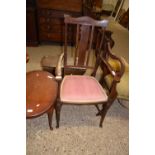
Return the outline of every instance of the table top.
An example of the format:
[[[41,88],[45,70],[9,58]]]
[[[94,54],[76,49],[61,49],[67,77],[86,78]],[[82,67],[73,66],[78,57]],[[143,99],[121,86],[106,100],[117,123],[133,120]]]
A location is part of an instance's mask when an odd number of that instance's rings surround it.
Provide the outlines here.
[[[58,86],[58,85],[54,78],[54,77],[51,73],[44,71],[32,71],[26,73],[26,117],[29,118],[38,116],[46,112],[54,105],[57,96]]]

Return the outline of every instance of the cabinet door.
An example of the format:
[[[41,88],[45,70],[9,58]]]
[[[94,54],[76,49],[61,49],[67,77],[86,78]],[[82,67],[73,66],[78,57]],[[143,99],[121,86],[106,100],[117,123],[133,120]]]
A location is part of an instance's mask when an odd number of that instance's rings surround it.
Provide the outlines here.
[[[26,42],[27,46],[34,46],[38,44],[37,30],[36,26],[36,22],[35,9],[30,7],[31,8],[26,8]]]

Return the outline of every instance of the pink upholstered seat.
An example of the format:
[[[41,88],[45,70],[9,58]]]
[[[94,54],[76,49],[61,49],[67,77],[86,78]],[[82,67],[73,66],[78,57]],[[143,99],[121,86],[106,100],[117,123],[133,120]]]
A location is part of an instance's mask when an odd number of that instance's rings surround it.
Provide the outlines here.
[[[77,75],[68,75],[70,76],[65,76],[62,82],[60,92],[60,99],[62,102],[73,103],[81,104],[86,103],[102,102],[107,101],[108,97],[106,94],[105,90],[103,89],[95,78],[91,76],[87,76],[81,75],[83,76]]]

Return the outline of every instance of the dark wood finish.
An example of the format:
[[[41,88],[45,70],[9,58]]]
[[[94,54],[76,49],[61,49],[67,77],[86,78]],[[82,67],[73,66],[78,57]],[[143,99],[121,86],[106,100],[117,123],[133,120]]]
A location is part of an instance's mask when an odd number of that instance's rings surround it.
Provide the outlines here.
[[[29,60],[29,56],[27,52],[26,55],[26,64]]]
[[[82,9],[81,4],[82,6],[82,0],[36,0],[37,2],[37,7],[40,8],[50,9],[66,11],[79,12],[83,11],[80,9]]]
[[[106,54],[106,52],[107,50],[105,45],[107,44],[103,44],[102,47],[98,47],[100,46],[99,42],[100,44],[100,40],[102,36],[102,30],[100,29],[96,30],[98,31],[96,41],[95,55],[97,56],[99,51],[98,49],[102,48],[103,50],[102,54],[103,52],[103,56],[107,55]],[[115,43],[112,37],[113,32],[109,31],[110,30],[105,30],[104,32],[105,34],[103,40],[104,38],[103,42],[105,43],[109,43],[110,44],[110,48],[114,48],[112,47],[116,44]]]
[[[26,77],[26,118],[34,118],[46,113],[48,114],[48,117],[50,129],[52,129],[52,118],[53,110],[55,105],[55,101],[57,96],[57,92],[58,86],[57,82],[55,80],[53,75],[45,71],[30,71],[32,72],[27,72]]]
[[[54,57],[55,56],[45,56],[41,59],[41,63],[42,69],[51,73],[54,75],[55,75],[55,70],[58,60],[58,56]],[[112,32],[108,30],[105,30],[105,40],[106,42],[110,42],[111,49],[113,47],[115,43],[112,37]],[[82,75],[85,73],[85,69],[82,70],[82,68],[79,72],[79,69],[75,69],[75,67],[74,67],[70,69],[66,69],[65,72],[66,74],[70,74],[71,71],[73,74],[77,74]],[[71,39],[72,41],[69,40],[69,42],[73,42],[74,40],[74,43],[78,41],[75,41],[79,39],[74,37],[76,36],[70,38],[73,38]],[[76,29],[74,26],[74,32],[75,30],[74,34],[76,34]],[[97,57],[97,51],[95,51],[96,55]],[[99,36],[98,39],[100,39]],[[70,34],[69,36],[71,36]]]
[[[82,0],[58,0],[37,0],[37,8],[38,22],[39,36],[39,40],[41,43],[44,42],[63,42],[64,30],[64,14],[68,14],[76,17],[82,15]]]
[[[84,0],[83,3],[88,5],[92,7],[94,6],[95,7],[102,7],[102,1],[104,0]]]
[[[65,33],[65,40],[64,57],[64,72],[66,68],[75,67],[73,68],[78,68],[83,69],[90,68],[93,66],[89,66],[89,60],[90,52],[92,49],[93,45],[93,39],[95,35],[94,31],[95,27],[100,27],[105,28],[108,22],[105,20],[101,21],[97,21],[89,17],[71,18],[73,17],[66,16],[65,21],[66,26]],[[77,26],[76,37],[75,54],[74,61],[73,65],[68,65],[67,62],[67,56],[68,36],[68,27],[76,24]]]
[[[83,15],[85,16],[89,16],[95,19],[99,20],[102,13],[102,0],[84,0],[83,5]]]
[[[96,7],[100,7],[101,9],[103,0],[92,0],[95,2],[93,2]]]
[[[38,37],[37,28],[36,13],[35,3],[34,0],[30,1],[31,0],[27,0],[26,3],[26,45],[29,46],[37,46],[38,44]]]
[[[129,29],[129,8],[122,16],[119,23],[126,28]]]
[[[74,74],[73,69],[75,70],[79,70],[79,71],[88,69],[92,68],[93,70],[91,75],[95,77],[96,75],[97,70],[99,66],[102,66],[102,70],[105,71],[104,76],[111,74],[113,77],[113,82],[108,94],[108,100],[105,102],[85,103],[81,105],[95,105],[98,111],[98,115],[102,116],[101,117],[99,126],[102,127],[102,124],[106,114],[108,110],[111,106],[117,96],[116,88],[116,84],[120,81],[120,79],[124,72],[124,65],[119,58],[112,54],[111,55],[110,44],[105,38],[105,28],[107,27],[107,23],[109,23],[105,20],[99,21],[93,19],[89,17],[85,17],[75,18],[69,16],[65,16],[65,33],[64,54],[64,75],[68,74],[68,70],[70,70],[70,74]],[[68,39],[68,35],[67,31],[71,25],[77,26],[76,37],[75,52],[74,50],[73,58],[74,60],[73,65],[68,65],[67,61],[68,55]],[[94,32],[95,27],[101,28],[102,29],[97,31],[99,34],[99,38],[96,46],[97,54],[96,62],[95,66],[90,66],[88,62],[89,62],[90,51],[91,52],[93,52],[93,41],[95,30]],[[121,67],[120,72],[115,72],[107,61],[108,56],[109,57],[110,57],[117,60],[121,62]],[[60,98],[60,96],[56,105],[56,111],[57,127],[59,127],[60,115],[62,104],[67,104],[67,102],[62,102]],[[59,81],[59,85],[61,82],[62,77],[61,76],[62,74],[60,69],[60,73],[57,69],[56,72],[57,74],[56,79],[60,80]],[[102,104],[102,109],[99,109],[98,104]],[[76,103],[70,103],[69,105],[73,104],[77,105],[77,101]],[[60,67],[58,64],[58,68],[61,69]],[[59,64],[62,60],[60,59]],[[62,58],[63,54],[62,53],[61,58]],[[61,87],[58,88],[61,89]]]

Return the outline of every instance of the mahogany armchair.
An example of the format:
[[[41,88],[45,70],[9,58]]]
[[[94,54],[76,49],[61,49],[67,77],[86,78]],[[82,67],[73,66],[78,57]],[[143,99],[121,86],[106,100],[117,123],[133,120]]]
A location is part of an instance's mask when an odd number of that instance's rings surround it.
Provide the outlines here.
[[[43,56],[40,63],[41,66],[44,71],[47,71],[53,74],[54,76],[55,74],[55,69],[57,65],[58,60],[60,56],[61,55],[53,55],[55,56],[49,55],[45,55],[47,56]],[[113,32],[109,30],[105,30],[105,34],[104,34],[107,41],[111,42],[110,43],[111,48],[114,48],[112,47],[116,44],[115,43],[112,37]]]
[[[122,75],[124,71],[124,67],[122,62],[120,62],[121,68],[120,72],[115,72],[107,61],[108,56],[114,59],[120,60],[116,57],[105,51],[104,47],[109,45],[109,43],[105,42],[105,32],[108,22],[107,20],[98,21],[86,16],[82,17],[74,18],[69,16],[65,16],[65,36],[64,51],[60,56],[56,70],[56,78],[59,82],[59,95],[56,106],[56,114],[57,128],[59,127],[60,115],[61,108],[63,104],[70,105],[95,105],[98,111],[98,115],[102,116],[101,117],[99,125],[101,127],[106,114],[108,110],[111,106],[117,96],[116,86],[119,82]],[[113,78],[112,84],[108,92],[102,86],[95,78],[98,68],[101,64],[104,77],[110,73]],[[69,26],[74,26],[76,35],[75,40],[75,47],[70,46],[70,38],[68,35]],[[96,46],[93,45],[96,44],[94,37],[95,37],[94,33],[101,31],[95,31],[94,32],[95,28],[102,29],[102,33],[100,33],[98,41]],[[72,60],[68,60],[68,56],[72,50],[73,54]],[[86,75],[87,70],[92,70],[91,75]],[[99,108],[98,104],[102,104],[102,109]],[[61,65],[63,63],[64,68],[62,71]],[[97,58],[95,54],[96,49],[97,51]],[[102,53],[106,53],[106,56]],[[97,47],[97,49],[93,48]]]

